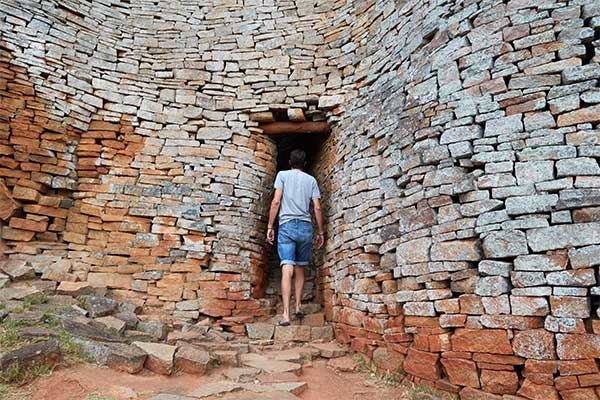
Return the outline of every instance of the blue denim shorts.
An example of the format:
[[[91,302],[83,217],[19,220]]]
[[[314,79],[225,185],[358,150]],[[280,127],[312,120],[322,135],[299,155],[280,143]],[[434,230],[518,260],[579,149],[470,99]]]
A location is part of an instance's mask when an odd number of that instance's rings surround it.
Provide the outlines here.
[[[311,256],[313,237],[313,227],[311,222],[295,219],[287,222],[279,226],[277,244],[279,259],[280,257],[280,265],[288,264],[304,266],[308,264]]]

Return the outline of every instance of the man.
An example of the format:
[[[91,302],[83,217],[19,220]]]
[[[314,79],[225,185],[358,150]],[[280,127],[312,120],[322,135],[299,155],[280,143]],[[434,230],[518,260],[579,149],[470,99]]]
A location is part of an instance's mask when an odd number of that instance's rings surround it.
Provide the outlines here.
[[[278,252],[282,269],[282,278],[281,285],[283,304],[283,317],[278,325],[285,326],[290,325],[290,308],[292,277],[295,276],[295,314],[298,319],[304,316],[301,310],[301,300],[304,283],[304,267],[308,265],[312,250],[313,234],[313,229],[310,211],[310,203],[312,202],[319,231],[316,241],[316,247],[321,248],[324,242],[324,234],[320,200],[320,192],[315,178],[301,170],[306,166],[306,153],[298,149],[291,152],[289,163],[292,169],[285,171],[281,171],[277,174],[274,186],[275,192],[270,209],[267,236],[267,242],[273,245],[275,237],[274,223],[279,211]]]

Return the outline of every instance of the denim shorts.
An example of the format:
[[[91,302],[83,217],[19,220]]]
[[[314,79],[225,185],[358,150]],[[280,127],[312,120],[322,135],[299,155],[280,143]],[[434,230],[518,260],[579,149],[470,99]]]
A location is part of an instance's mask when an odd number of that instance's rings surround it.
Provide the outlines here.
[[[279,226],[277,243],[278,253],[280,260],[280,265],[288,264],[304,266],[308,264],[311,256],[313,237],[313,227],[311,222],[296,219],[286,222]]]

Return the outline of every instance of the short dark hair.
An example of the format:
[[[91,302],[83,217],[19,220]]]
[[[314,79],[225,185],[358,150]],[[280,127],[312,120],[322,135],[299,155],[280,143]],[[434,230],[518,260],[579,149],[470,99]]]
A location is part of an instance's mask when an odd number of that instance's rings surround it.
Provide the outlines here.
[[[306,154],[303,150],[299,149],[294,149],[290,154],[290,158],[289,162],[292,167],[295,168],[300,168],[304,167],[306,159]]]

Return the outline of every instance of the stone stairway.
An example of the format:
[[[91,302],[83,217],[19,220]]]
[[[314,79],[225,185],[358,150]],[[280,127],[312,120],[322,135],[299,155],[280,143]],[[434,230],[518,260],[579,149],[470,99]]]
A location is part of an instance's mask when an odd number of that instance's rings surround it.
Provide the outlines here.
[[[180,325],[175,329],[160,322],[140,320],[135,304],[119,302],[105,296],[105,291],[82,286],[81,291],[74,287],[68,291],[55,289],[27,270],[17,271],[0,287],[0,322],[17,325],[17,333],[25,344],[21,347],[0,355],[0,366],[7,367],[14,363],[24,367],[33,362],[55,367],[61,360],[61,350],[55,341],[58,336],[66,333],[73,342],[78,344],[100,364],[125,373],[136,374],[144,370],[163,375],[182,373],[199,375],[218,373],[222,379],[202,386],[185,397],[167,393],[156,396],[153,400],[170,400],[191,398],[272,399],[294,399],[307,386],[301,379],[303,365],[318,358],[333,359],[344,356],[348,351],[333,341],[333,328],[327,324],[320,305],[313,303],[303,304],[304,319],[293,318],[290,326],[278,326],[282,307],[276,308],[277,314],[258,322],[247,322],[243,332],[231,332],[207,320]],[[27,358],[36,353],[35,360]]]

